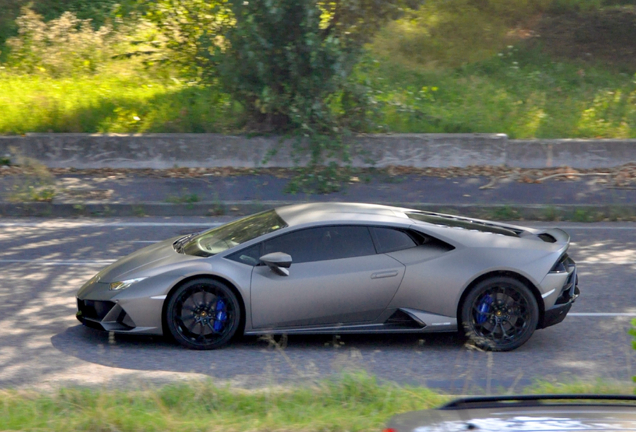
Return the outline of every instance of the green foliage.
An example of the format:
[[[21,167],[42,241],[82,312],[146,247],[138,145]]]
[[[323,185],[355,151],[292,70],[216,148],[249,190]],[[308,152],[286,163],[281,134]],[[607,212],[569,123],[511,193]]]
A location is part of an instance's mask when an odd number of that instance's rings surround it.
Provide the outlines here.
[[[433,67],[440,65],[447,66],[457,66],[474,62],[490,57],[512,40],[510,33],[512,29],[547,9],[552,0],[531,1],[527,0],[429,0],[416,10],[412,10],[404,17],[390,23],[380,32],[373,45],[374,51],[385,55],[396,56],[414,65]]]
[[[395,0],[345,0],[330,2],[310,0],[272,0],[265,2],[247,2],[240,0],[232,0],[227,3],[235,22],[224,32],[225,42],[216,45],[214,58],[218,67],[218,74],[224,88],[246,108],[251,128],[263,131],[286,131],[296,138],[295,153],[298,161],[308,155],[307,166],[290,186],[290,190],[329,192],[338,188],[342,178],[346,178],[346,167],[349,161],[348,149],[343,140],[353,124],[358,125],[366,112],[360,111],[354,123],[349,116],[338,117],[330,104],[335,97],[345,109],[350,105],[364,104],[366,88],[352,83],[349,77],[362,52],[362,47],[381,23],[397,15],[403,2]]]
[[[200,197],[195,193],[190,194],[186,192],[178,196],[169,196],[166,200],[166,202],[171,203],[182,204],[180,203],[191,204],[196,203],[200,201]]]
[[[7,52],[2,46],[7,39],[16,36],[18,32],[18,27],[15,21],[23,7],[28,7],[36,13],[43,16],[44,22],[58,18],[65,12],[71,12],[80,20],[90,20],[94,30],[108,23],[116,24],[115,20],[119,18],[127,19],[137,11],[140,7],[141,0],[0,0],[0,45],[0,51]]]
[[[584,77],[580,73],[581,65],[555,62],[537,50],[505,48],[501,55],[457,69],[424,70],[414,69],[391,58],[364,57],[364,64],[357,66],[350,82],[370,87],[371,93],[366,99],[368,108],[355,128],[373,132],[437,133],[474,132],[506,133],[513,138],[547,138],[580,137],[635,138],[636,132],[636,86],[634,77],[601,66],[586,67]],[[54,78],[39,75],[23,76],[0,70],[0,133],[51,132],[116,132],[120,133],[149,132],[216,132],[235,133],[244,129],[247,120],[244,108],[217,85],[194,85],[190,83],[149,77],[137,72],[100,72],[95,75]],[[327,100],[331,116],[341,124],[357,120],[355,108],[344,109],[340,92]],[[329,181],[318,172],[311,174],[329,190]],[[310,158],[300,150],[298,164],[304,163]],[[306,187],[299,181],[289,187],[298,191]],[[325,154],[331,141],[324,140]],[[346,174],[334,166],[333,173]]]
[[[122,391],[67,389],[51,394],[0,391],[0,430],[43,431],[112,431],[131,432],[135,431],[190,432],[206,430],[242,431],[249,430],[299,430],[307,432],[379,430],[391,416],[404,411],[430,408],[443,403],[449,399],[426,388],[383,384],[365,373],[346,375],[340,378],[287,389],[271,389],[248,391],[216,386],[209,382],[197,382],[169,385],[155,390],[139,391]]]
[[[574,394],[599,395],[607,394],[612,395],[629,394],[634,392],[633,384],[619,380],[600,379],[586,381],[579,379],[568,380],[557,382],[546,380],[540,380],[525,388],[524,394]]]
[[[37,75],[14,75],[0,71],[0,133],[17,134],[29,132],[139,133],[148,132],[192,133],[213,132],[234,132],[241,128],[242,110],[228,96],[212,86],[194,86],[179,82],[159,80],[138,74],[102,74],[73,77],[54,78]]]
[[[572,214],[570,219],[575,222],[589,222],[593,221],[593,217],[589,210],[581,208],[579,209],[575,209],[573,213]]]
[[[455,67],[486,59],[499,52],[507,45],[515,44],[520,40],[542,35],[535,32],[543,14],[566,14],[576,21],[584,21],[580,15],[586,15],[585,25],[580,29],[573,25],[564,27],[561,34],[568,39],[572,33],[589,33],[591,39],[597,42],[600,34],[616,44],[625,44],[620,37],[629,38],[631,31],[630,26],[612,25],[613,17],[607,22],[593,22],[595,17],[602,18],[603,12],[611,6],[636,4],[633,0],[429,0],[418,9],[409,11],[403,17],[384,26],[372,44],[374,52],[389,55],[415,67],[437,68],[441,66]]]
[[[512,138],[596,138],[636,138],[636,83],[633,75],[613,70],[603,65],[583,67],[577,63],[556,62],[538,50],[521,47],[509,46],[491,58],[458,68],[421,69],[413,67],[409,62],[401,62],[400,56],[378,57],[377,67],[361,77],[369,83],[374,99],[380,107],[374,120],[392,132],[417,133],[454,133],[459,132],[506,133]]]
[[[171,195],[165,200],[167,203],[178,204],[185,204],[185,208],[190,209],[194,209],[194,204],[200,202],[200,198],[198,194],[194,193],[189,193],[187,188],[183,188],[180,194],[175,196],[176,195]]]
[[[518,220],[520,217],[519,211],[516,209],[508,205],[503,206],[494,208],[487,216],[486,219],[501,220],[505,221],[510,220]]]
[[[19,31],[18,36],[8,39],[7,44],[11,49],[7,64],[11,67],[21,72],[30,74],[39,73],[57,76],[87,73],[94,73],[122,49],[124,40],[122,32],[114,32],[113,27],[107,24],[94,31],[89,20],[80,20],[72,12],[66,12],[58,18],[45,23],[42,17],[29,9],[24,9],[21,16],[16,20]]]
[[[207,83],[213,83],[216,75],[216,64],[212,55],[217,48],[223,47],[224,35],[228,28],[234,24],[232,15],[226,4],[226,0],[159,0],[148,3],[145,17],[154,24],[163,39],[151,41],[163,46],[164,50],[150,57],[148,61],[174,65],[179,69],[181,74],[190,78],[205,79]]]
[[[331,133],[336,124],[325,104],[328,98],[339,91],[347,92],[347,78],[360,57],[362,47],[382,22],[397,15],[403,2],[380,0],[344,0],[332,2],[309,0],[273,0],[266,2],[248,2],[233,0],[228,3],[235,22],[225,31],[226,45],[216,47],[220,76],[224,85],[246,108],[257,122],[269,124],[273,129],[284,129],[289,126],[303,129],[303,134]]]

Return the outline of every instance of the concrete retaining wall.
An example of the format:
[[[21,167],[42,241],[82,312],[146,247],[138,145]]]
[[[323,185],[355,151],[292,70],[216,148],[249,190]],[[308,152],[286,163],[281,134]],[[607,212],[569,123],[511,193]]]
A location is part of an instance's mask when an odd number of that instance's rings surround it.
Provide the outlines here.
[[[33,158],[52,168],[64,167],[83,168],[142,168],[203,167],[294,167],[294,161],[291,142],[274,137],[248,137],[213,134],[155,134],[133,135],[101,134],[28,134],[24,136],[0,136],[0,155],[21,155]],[[350,140],[354,167],[372,166],[372,160],[378,168],[391,165],[418,167],[465,167],[471,165],[505,165],[524,168],[537,168],[566,165],[576,168],[596,168],[616,166],[636,161],[636,140],[509,140],[505,134],[395,134],[391,135],[361,135]],[[261,162],[272,149],[279,150],[265,165]]]

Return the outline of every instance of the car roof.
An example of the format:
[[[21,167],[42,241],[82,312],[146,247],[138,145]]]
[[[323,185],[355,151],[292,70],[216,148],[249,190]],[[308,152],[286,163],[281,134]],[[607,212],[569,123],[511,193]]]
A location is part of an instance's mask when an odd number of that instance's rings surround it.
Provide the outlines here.
[[[339,223],[346,222],[363,222],[412,223],[405,213],[405,209],[381,205],[360,203],[343,203],[327,202],[325,203],[306,203],[280,207],[276,209],[277,214],[290,226],[294,226],[318,222],[324,223],[329,222]]]
[[[425,225],[431,228],[461,228],[465,231],[469,230],[517,236],[528,228],[482,220],[432,212],[424,212],[413,209],[374,204],[357,203],[325,202],[323,203],[303,203],[276,208],[277,214],[291,227],[319,222],[340,224],[345,223],[389,223],[415,225]],[[408,215],[418,214],[422,216],[413,218]]]

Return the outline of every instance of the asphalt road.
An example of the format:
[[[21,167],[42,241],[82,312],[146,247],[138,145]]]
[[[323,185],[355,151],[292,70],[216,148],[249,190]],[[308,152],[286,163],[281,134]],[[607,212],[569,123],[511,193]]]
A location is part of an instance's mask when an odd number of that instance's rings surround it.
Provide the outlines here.
[[[272,347],[269,342],[255,337],[244,337],[222,350],[202,352],[189,351],[160,338],[111,335],[82,327],[75,319],[75,291],[102,267],[116,259],[152,242],[182,233],[197,231],[224,218],[145,218],[120,220],[90,220],[0,219],[0,387],[48,387],[62,385],[142,386],[207,376],[220,383],[248,387],[293,383],[329,376],[344,370],[365,370],[382,378],[404,383],[434,386],[455,393],[519,390],[539,378],[556,381],[601,378],[629,383],[633,374],[635,352],[631,349],[630,320],[636,316],[636,297],[634,293],[634,276],[636,268],[636,224],[620,223],[584,224],[527,224],[535,226],[561,226],[570,232],[573,242],[570,255],[579,263],[581,295],[564,323],[539,331],[520,349],[507,353],[483,353],[467,349],[460,338],[451,334],[418,336],[406,335],[343,336],[339,339],[328,336],[298,336],[289,338],[284,349]]]

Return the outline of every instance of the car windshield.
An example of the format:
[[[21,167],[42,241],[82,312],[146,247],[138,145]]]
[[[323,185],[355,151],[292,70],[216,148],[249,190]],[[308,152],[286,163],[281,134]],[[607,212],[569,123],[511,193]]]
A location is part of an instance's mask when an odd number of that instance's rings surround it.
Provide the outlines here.
[[[214,255],[238,245],[287,226],[287,225],[274,210],[270,210],[243,218],[233,222],[223,225],[200,234],[189,240],[183,247],[184,254],[207,257]]]

